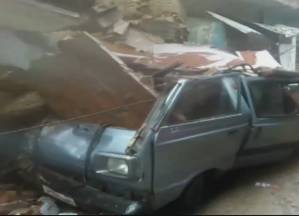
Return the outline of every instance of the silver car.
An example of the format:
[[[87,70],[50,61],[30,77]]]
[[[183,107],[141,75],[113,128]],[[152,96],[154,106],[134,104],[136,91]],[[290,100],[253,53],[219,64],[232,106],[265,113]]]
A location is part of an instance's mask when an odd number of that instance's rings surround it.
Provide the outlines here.
[[[298,146],[299,136],[299,79],[280,75],[267,77],[259,76],[248,76],[235,72],[227,73],[198,78],[179,80],[174,87],[159,98],[143,125],[137,132],[121,128],[88,124],[69,124],[43,128],[35,150],[36,165],[39,178],[45,192],[56,198],[69,204],[83,209],[104,210],[114,213],[129,214],[154,211],[178,199],[191,210],[201,201],[205,183],[218,174],[236,168],[281,160],[291,155]]]

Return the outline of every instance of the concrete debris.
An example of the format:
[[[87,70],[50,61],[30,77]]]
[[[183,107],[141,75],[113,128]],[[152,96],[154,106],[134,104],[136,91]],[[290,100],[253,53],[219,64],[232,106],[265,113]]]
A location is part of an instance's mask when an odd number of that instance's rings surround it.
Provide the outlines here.
[[[146,71],[150,70],[154,71],[163,69],[166,66],[172,65],[176,63],[181,63],[180,67],[176,68],[176,70],[185,71],[199,71],[205,69],[219,69],[217,70],[225,69],[246,63],[251,65],[255,68],[265,68],[276,69],[282,67],[271,55],[268,51],[264,50],[260,51],[240,51],[236,52],[237,55],[220,50],[207,47],[205,47],[177,44],[162,44],[158,45],[153,45],[152,52],[143,53],[137,52],[133,49],[121,47],[115,48],[117,46],[107,45],[132,68],[137,71],[145,70]]]
[[[189,46],[180,44],[163,44],[159,45],[153,45],[153,51],[150,56],[146,55],[135,55],[135,59],[131,54],[131,56],[121,55],[123,59],[127,61],[128,63],[134,70],[139,71],[145,70],[146,71],[150,70],[155,71],[163,69],[168,66],[172,65],[176,63],[182,64],[176,70],[184,71],[188,72],[189,71],[198,72],[205,69],[226,69],[233,66],[243,63],[242,59],[232,54],[220,50],[214,49],[207,47]]]
[[[0,195],[0,203],[6,203],[11,202],[17,198],[17,192],[15,191],[7,191],[3,193]]]
[[[7,215],[78,215],[82,213],[74,209],[61,205],[57,204],[52,198],[45,196],[41,196],[42,193],[36,190],[34,192],[30,190],[26,190],[23,188],[28,186],[26,185],[20,185],[14,184],[0,184],[0,215]]]
[[[191,52],[171,53],[172,52],[158,53],[160,54],[155,53],[155,58],[154,62],[158,65],[169,65],[173,64],[177,62],[182,63],[181,70],[194,70],[194,71],[202,69],[213,68],[217,68],[219,69],[224,68],[228,68],[237,64],[241,62],[236,56],[217,50],[209,48],[200,48],[195,52]]]
[[[274,185],[269,183],[261,182],[256,182],[255,185],[255,187],[263,188],[265,189],[269,188],[275,190],[273,191],[277,191],[281,188],[277,185]]]
[[[21,188],[20,186],[3,184],[4,185],[0,185],[0,214],[8,214],[13,215],[20,214],[20,212],[25,212],[25,209],[31,208],[30,207],[37,198],[37,193],[31,191],[27,191]],[[26,213],[32,213],[27,211],[26,211]]]
[[[184,23],[184,22],[177,14],[173,13],[164,13],[159,17],[154,17],[156,18],[151,17],[143,19],[136,23],[134,26],[139,29],[148,33],[150,33],[158,36],[162,38],[165,42],[170,43],[182,43],[188,40],[188,32],[189,34],[187,27]]]
[[[22,208],[15,208],[17,209],[12,211],[7,215],[39,215],[41,214],[39,208],[41,207],[34,205],[31,206]]]
[[[97,13],[97,14],[101,14],[106,12],[110,10],[115,8],[116,7],[115,3],[111,0],[96,0],[96,1],[93,7],[92,6],[93,11]]]
[[[48,112],[46,104],[42,97],[36,92],[25,92],[25,94],[18,95],[14,95],[8,100],[3,99],[2,103],[6,102],[0,109],[0,118],[2,122],[1,125],[7,125],[4,127],[8,130],[9,129],[17,129],[23,127],[27,127],[37,123],[46,116],[48,115]]]
[[[139,51],[145,51],[152,52],[153,46],[157,44],[160,44],[164,42],[163,39],[158,36],[157,36],[147,33],[139,31],[136,29],[130,28],[126,36],[126,40],[125,42],[126,44],[135,48]]]
[[[41,97],[37,92],[28,92],[30,93],[26,93],[26,94],[16,98],[15,100],[10,103],[7,103],[6,106],[1,107],[0,111],[0,115],[16,115],[20,113],[29,112],[35,112],[36,114],[36,111],[43,108],[45,104],[45,103]]]
[[[113,7],[109,9],[108,10],[103,12],[98,15],[97,22],[101,28],[105,29],[111,27],[120,20],[121,20],[122,16],[117,7]]]
[[[179,77],[190,76],[197,76],[205,74],[212,74],[220,70],[224,70],[233,67],[244,64],[251,64],[254,68],[258,69],[262,68],[264,70],[281,68],[281,66],[271,55],[268,51],[256,51],[238,52],[235,54],[220,50],[208,47],[188,45],[178,44],[156,44],[152,45],[152,49],[148,49],[147,52],[140,52],[136,48],[122,44],[105,43],[110,50],[116,55],[118,56],[141,77],[140,80],[147,86],[149,86],[159,92],[160,88],[156,86],[156,81],[153,75],[174,65],[177,65],[170,74],[166,75],[169,82],[173,77],[176,81]]]
[[[277,62],[267,50],[263,50],[261,51],[243,51],[237,52],[237,55],[245,61],[245,63],[252,65],[255,68],[264,68],[275,69],[280,68],[283,66]]]
[[[0,129],[5,131],[18,129],[42,123],[49,115],[61,120],[68,119],[134,129],[139,129],[160,92],[165,86],[165,80],[172,81],[184,77],[197,77],[204,74],[210,74],[246,63],[251,65],[255,68],[263,68],[274,69],[282,67],[267,50],[253,51],[241,51],[234,53],[205,46],[185,45],[189,33],[183,17],[174,12],[164,12],[154,17],[150,10],[149,0],[131,0],[127,6],[122,3],[117,4],[112,0],[98,0],[92,9],[86,25],[83,29],[92,29],[91,33],[78,30],[71,30],[44,34],[6,29],[0,29]],[[38,215],[58,214],[65,215],[77,215],[76,211],[62,209],[51,199],[47,197],[37,198],[42,195],[29,192],[20,192],[12,185],[0,185],[0,214],[22,215],[29,214]],[[15,171],[28,178],[33,168],[22,145],[27,136],[21,133],[12,137],[1,137],[1,142],[8,145],[0,147],[10,152],[4,155],[0,148],[0,165],[4,165],[8,170],[0,168],[0,176]],[[257,31],[220,15],[209,13],[222,22],[237,29],[243,33],[261,35]],[[67,14],[66,10],[55,11],[70,16],[78,16],[75,14]],[[269,187],[269,185],[257,183],[256,187]],[[18,155],[19,151],[23,152],[22,156]],[[6,159],[3,164],[1,158]]]
[[[101,115],[81,120],[95,122],[103,124],[110,124],[135,129],[141,125],[152,104],[156,99],[154,91],[142,83],[136,73],[129,68],[122,60],[107,49],[98,39],[87,33],[76,33],[69,35],[65,32],[61,33],[51,34],[47,37],[43,37],[38,34],[29,32],[21,33],[7,30],[5,33],[14,37],[3,37],[0,41],[0,47],[5,47],[7,41],[14,45],[18,49],[18,53],[29,53],[33,55],[20,55],[19,58],[12,55],[1,59],[1,50],[0,53],[0,61],[5,65],[10,65],[4,67],[2,71],[12,71],[12,73],[3,72],[3,83],[10,82],[7,88],[3,85],[0,89],[6,92],[15,87],[20,88],[21,92],[27,89],[33,89],[42,97],[40,98],[35,94],[21,95],[9,104],[0,109],[0,115],[10,113],[14,115],[20,110],[31,119],[30,113],[35,114],[40,119],[44,118],[44,115],[37,115],[36,109],[43,111],[44,104],[41,99],[45,101],[47,108],[63,119],[77,117],[83,115],[105,111],[110,111],[110,114]],[[144,100],[153,102],[137,105],[131,110],[124,110],[116,107],[127,106]],[[35,38],[40,38],[40,43],[29,41],[30,37]],[[115,77],[119,78],[117,83]]]
[[[273,186],[271,184],[267,183],[262,183],[258,182],[254,185],[257,187],[266,188],[270,188]]]
[[[101,39],[108,39],[114,41],[120,41],[128,43],[132,46],[131,42],[140,37],[147,42],[146,37],[150,40],[159,41],[156,43],[170,42],[179,43],[187,41],[188,35],[188,31],[184,21],[177,13],[165,12],[156,17],[152,16],[150,9],[150,0],[123,1],[121,3],[110,0],[102,0],[96,2],[96,4],[93,8],[96,14],[92,19],[96,18],[98,24],[103,34]]]
[[[32,76],[32,84],[45,99],[50,108],[61,117],[66,118],[72,118],[77,116],[109,110],[129,104],[147,100],[155,100],[154,93],[148,88],[141,83],[135,73],[128,68],[122,60],[115,56],[99,41],[94,37],[86,33],[72,39],[60,41],[59,43],[60,51],[55,55],[46,56],[33,64],[27,75]],[[138,128],[146,116],[146,114],[151,107],[151,103],[138,105],[131,110],[117,110],[109,114],[94,116],[90,119],[86,119],[82,120],[96,122],[103,124],[110,124],[130,128]],[[119,77],[116,83],[115,77]],[[62,97],[61,92],[64,92]]]
[[[5,203],[1,203],[0,206],[0,214],[4,215],[4,214],[8,215],[6,214],[12,215],[16,215],[20,213],[18,210],[19,209],[23,209],[22,213],[23,212],[25,208],[29,208],[30,204],[26,202],[22,201],[12,201],[14,202]]]
[[[42,204],[40,208],[40,211],[41,215],[58,215],[60,212],[60,210],[56,204],[54,200],[48,197],[42,197],[37,201],[39,202],[43,203]]]
[[[135,19],[139,19],[145,15],[150,14],[151,14],[150,1],[151,0],[126,0],[122,1],[116,1],[118,6],[125,18],[130,20]]]
[[[130,23],[126,21],[122,20],[118,20],[114,25],[113,32],[120,35],[124,35],[127,31],[130,25]]]

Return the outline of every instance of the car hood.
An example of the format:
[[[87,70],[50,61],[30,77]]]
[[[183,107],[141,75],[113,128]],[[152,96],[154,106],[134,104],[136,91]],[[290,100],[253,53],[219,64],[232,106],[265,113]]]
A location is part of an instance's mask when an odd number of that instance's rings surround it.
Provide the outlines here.
[[[99,142],[96,146],[95,151],[100,152],[116,154],[126,154],[126,151],[129,144],[130,144],[136,133],[136,131],[123,129],[119,128],[106,128],[102,134]]]
[[[47,127],[43,129],[35,151],[37,162],[39,166],[64,175],[70,176],[78,180],[83,181],[86,175],[86,170],[88,169],[90,156],[95,153],[121,154],[122,155],[126,154],[126,150],[136,132],[134,131],[119,128],[107,127],[101,127],[100,125],[92,124],[66,124],[62,125]]]

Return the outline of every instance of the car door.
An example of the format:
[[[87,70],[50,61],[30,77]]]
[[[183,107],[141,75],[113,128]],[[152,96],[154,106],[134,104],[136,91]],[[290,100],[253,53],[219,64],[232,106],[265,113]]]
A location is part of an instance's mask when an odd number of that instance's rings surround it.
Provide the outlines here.
[[[167,203],[168,199],[174,196],[178,196],[192,178],[207,170],[214,169],[225,170],[232,167],[236,155],[249,128],[249,121],[248,116],[243,109],[243,101],[240,96],[240,84],[238,76],[222,76],[220,77],[198,80],[187,81],[183,83],[181,88],[172,101],[168,99],[169,103],[169,110],[161,124],[156,136],[154,148],[154,192],[159,195],[159,199],[158,203]]]
[[[252,132],[249,140],[245,147],[245,151],[253,153],[260,153],[290,147],[297,144],[299,140],[299,135],[298,131],[299,127],[298,107],[294,101],[290,98],[286,92],[286,89],[293,85],[291,81],[287,81],[274,79],[254,78],[249,78],[244,80],[249,101],[252,111]]]

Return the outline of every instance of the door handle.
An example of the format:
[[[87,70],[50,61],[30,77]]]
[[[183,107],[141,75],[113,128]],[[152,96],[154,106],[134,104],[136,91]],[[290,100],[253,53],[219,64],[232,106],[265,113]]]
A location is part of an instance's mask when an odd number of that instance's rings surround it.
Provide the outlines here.
[[[232,130],[228,132],[229,137],[230,136],[235,134],[239,132],[239,130],[237,129],[233,130]]]

